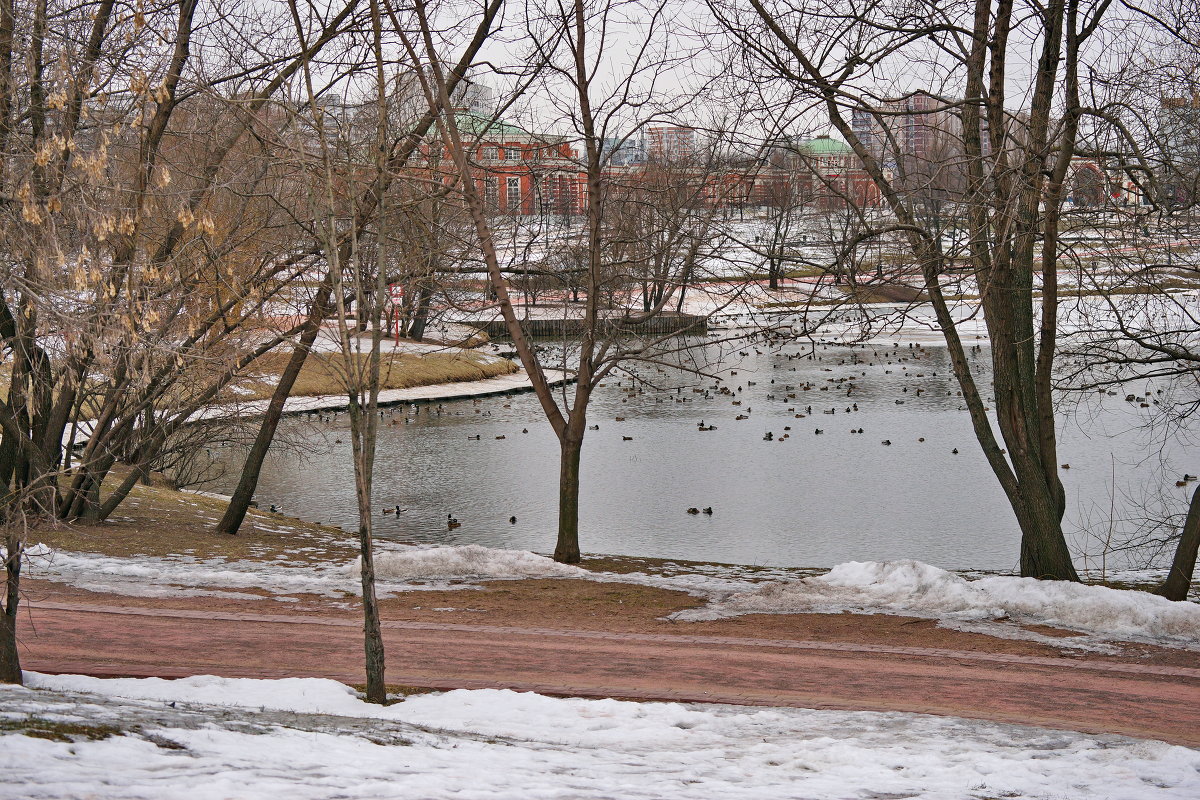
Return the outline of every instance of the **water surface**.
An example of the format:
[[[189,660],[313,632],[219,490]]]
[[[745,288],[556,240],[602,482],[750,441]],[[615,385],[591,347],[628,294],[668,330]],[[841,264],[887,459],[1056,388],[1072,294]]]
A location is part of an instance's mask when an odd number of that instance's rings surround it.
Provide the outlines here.
[[[914,558],[948,568],[1011,569],[1017,565],[1019,534],[1011,511],[973,436],[944,347],[906,343],[863,347],[742,345],[724,367],[728,395],[713,389],[715,380],[652,366],[639,371],[645,382],[614,375],[594,397],[582,462],[581,541],[584,551],[779,566],[827,566],[850,560]],[[532,394],[385,409],[379,440],[375,497],[377,533],[384,538],[427,543],[474,543],[547,552],[553,549],[556,523],[558,443]],[[1069,495],[1068,527],[1075,529],[1108,513],[1112,493],[1149,475],[1154,459],[1140,424],[1146,411],[1122,396],[1093,398],[1087,409],[1063,416],[1060,461],[1071,465],[1061,473]],[[256,498],[298,517],[353,529],[357,523],[346,417],[337,414],[329,422],[303,416],[286,422],[290,435],[305,440],[315,454],[271,453]],[[1095,564],[1096,542],[1081,534],[1072,538],[1081,563]],[[983,346],[970,354],[986,382],[990,355]],[[712,516],[686,514],[689,507],[714,509]],[[398,515],[379,513],[395,504],[406,510]],[[448,514],[462,526],[448,531]],[[212,487],[228,490],[231,478]]]

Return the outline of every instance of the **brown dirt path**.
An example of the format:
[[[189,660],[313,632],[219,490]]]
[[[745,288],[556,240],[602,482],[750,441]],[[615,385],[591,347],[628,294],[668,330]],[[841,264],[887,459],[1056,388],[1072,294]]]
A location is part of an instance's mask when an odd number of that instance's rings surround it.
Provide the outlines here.
[[[385,625],[390,684],[439,688],[509,688],[575,696],[713,702],[817,708],[906,711],[1015,722],[1098,733],[1111,732],[1200,747],[1200,666],[1009,652],[808,639],[683,632],[656,632],[407,620],[389,617]],[[354,612],[311,614],[199,608],[120,605],[121,598],[83,602],[44,598],[25,604],[21,620],[25,669],[110,676],[182,676],[207,673],[235,677],[315,676],[353,683],[362,682],[361,634]]]

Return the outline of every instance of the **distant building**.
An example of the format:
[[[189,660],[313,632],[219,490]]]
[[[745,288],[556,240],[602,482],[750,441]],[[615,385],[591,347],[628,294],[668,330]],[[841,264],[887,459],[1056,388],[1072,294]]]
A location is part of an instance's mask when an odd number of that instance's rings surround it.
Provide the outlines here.
[[[474,114],[485,117],[489,117],[497,113],[498,105],[494,91],[487,85],[465,80],[456,88],[453,99],[453,105]]]
[[[629,166],[646,162],[646,147],[644,139],[631,137],[611,137],[603,140],[602,147],[602,157],[608,165],[614,167]]]
[[[959,119],[946,101],[924,92],[917,92],[900,98],[884,101],[872,109],[854,108],[852,115],[852,127],[855,134],[866,147],[869,153],[888,169],[897,170],[903,168],[906,160],[912,162],[928,162],[942,158],[944,152],[951,143],[957,144],[961,137]]]
[[[848,145],[827,135],[810,138],[783,138],[771,147],[748,183],[749,187],[744,202],[750,205],[779,209],[802,208],[829,210],[848,206],[871,207],[879,205],[881,196],[874,182],[863,168],[859,158]]]
[[[496,213],[514,215],[557,214],[572,215],[582,213],[584,200],[584,184],[575,151],[566,137],[550,134],[535,134],[490,116],[477,115],[464,108],[455,110],[456,125],[464,141],[471,144],[477,189],[489,209]]]
[[[646,157],[655,160],[670,160],[674,161],[694,158],[698,153],[698,142],[697,131],[693,128],[681,126],[659,126],[646,129],[645,146]]]
[[[965,194],[967,183],[966,153],[959,100],[940,98],[925,92],[916,92],[899,98],[882,101],[874,107],[855,109],[852,116],[853,130],[868,152],[880,165],[893,187],[908,197],[918,214],[937,219],[950,211]],[[986,120],[981,127],[981,150],[985,155],[990,150]]]
[[[847,144],[827,136],[820,136],[796,143],[795,172],[801,194],[809,196],[811,205],[826,208],[840,208],[849,205],[864,207],[878,205],[880,197],[877,187],[863,168],[858,157]]]

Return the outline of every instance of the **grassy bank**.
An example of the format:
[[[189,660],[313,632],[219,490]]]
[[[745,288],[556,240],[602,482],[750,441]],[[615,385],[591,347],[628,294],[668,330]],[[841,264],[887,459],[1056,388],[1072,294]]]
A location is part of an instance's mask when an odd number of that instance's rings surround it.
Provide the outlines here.
[[[440,384],[481,380],[518,372],[517,366],[506,359],[499,359],[480,353],[455,349],[425,354],[385,353],[381,355],[381,389],[401,389]],[[292,390],[292,396],[345,395],[348,373],[366,371],[369,355],[359,353],[349,369],[341,354],[311,353]],[[237,384],[237,398],[243,400],[269,398],[290,356],[290,352],[273,352],[258,360],[252,367],[253,376]]]
[[[250,509],[237,536],[216,534],[213,529],[228,505],[224,499],[176,490],[157,480],[153,486],[137,485],[109,520],[101,524],[44,524],[29,532],[28,541],[45,543],[57,549],[98,554],[117,558],[189,556],[200,559],[218,558],[272,561],[284,557],[294,561],[322,563],[351,560],[358,552],[353,536],[336,527],[319,525],[261,510]]]
[[[421,354],[385,353],[381,355],[381,389],[402,389],[439,384],[473,381],[511,374],[520,371],[516,365],[508,360],[469,350],[450,348],[444,351]],[[346,395],[347,373],[365,373],[369,356],[358,353],[350,371],[340,353],[310,353],[290,396],[305,396]],[[249,369],[250,375],[236,382],[220,396],[222,402],[269,399],[290,356],[290,350],[280,350],[268,354],[257,360]],[[11,363],[0,364],[0,394],[7,395],[10,382]],[[84,417],[92,418],[100,413],[98,401],[93,398],[84,401]]]

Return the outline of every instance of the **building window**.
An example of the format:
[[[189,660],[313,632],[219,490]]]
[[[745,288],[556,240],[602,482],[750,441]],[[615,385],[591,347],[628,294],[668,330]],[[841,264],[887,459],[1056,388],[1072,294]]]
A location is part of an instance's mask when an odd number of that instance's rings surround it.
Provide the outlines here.
[[[507,177],[506,204],[507,210],[511,213],[517,214],[521,213],[521,193],[520,178],[516,177]]]
[[[497,209],[499,202],[498,179],[495,177],[485,177],[484,182],[484,198],[486,206],[490,209]]]
[[[499,160],[499,148],[492,146],[486,146],[481,149],[481,158],[486,161],[494,161]]]

